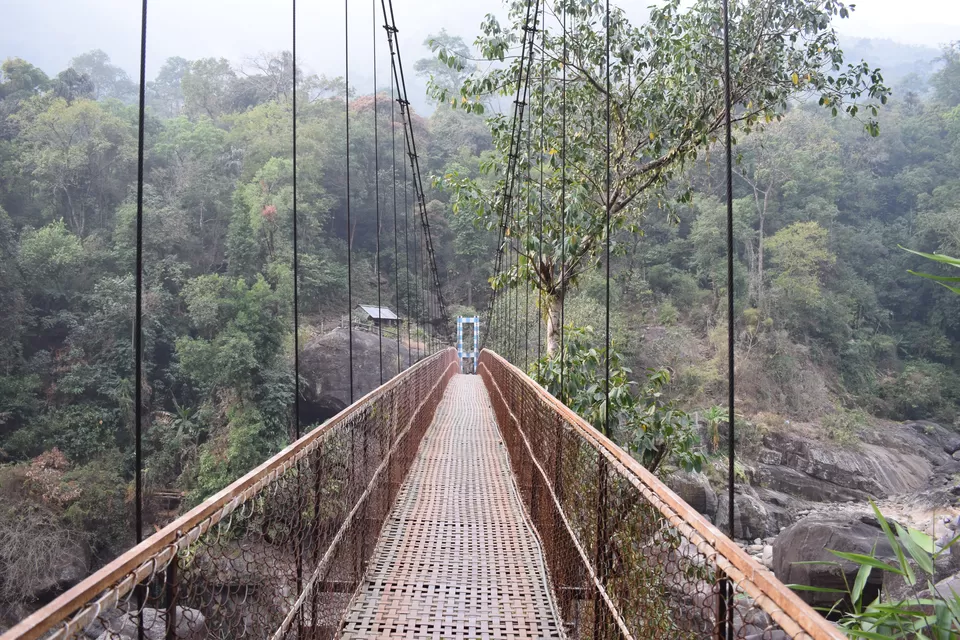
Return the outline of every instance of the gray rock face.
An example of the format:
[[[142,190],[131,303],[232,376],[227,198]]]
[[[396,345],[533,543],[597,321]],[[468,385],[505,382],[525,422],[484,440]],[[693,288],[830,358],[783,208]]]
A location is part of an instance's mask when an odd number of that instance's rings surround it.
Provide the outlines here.
[[[853,584],[858,568],[854,563],[841,561],[828,550],[869,554],[873,551],[878,558],[894,558],[894,552],[875,519],[866,516],[859,519],[846,519],[817,516],[810,516],[787,528],[773,543],[772,556],[773,571],[778,579],[785,583],[839,589],[845,589],[842,573],[846,575],[849,584]],[[798,595],[814,606],[831,606],[837,601],[839,595],[800,591]],[[875,570],[869,577],[866,593],[875,595],[881,587],[883,576]],[[812,561],[838,564],[796,564]]]
[[[943,453],[948,455],[952,455],[960,451],[960,434],[935,423],[927,421],[914,421],[905,423],[901,426],[906,429],[912,429],[924,441],[938,445]],[[931,450],[934,447],[926,447]]]
[[[771,516],[766,505],[750,487],[738,486],[735,490],[737,494],[734,498],[734,537],[738,539],[747,539],[762,538],[776,534],[780,528],[775,524],[776,518]],[[715,525],[726,534],[729,530],[730,522],[728,500],[719,500]]]
[[[734,490],[736,494],[733,499],[734,538],[742,540],[752,540],[756,538],[766,538],[777,535],[781,528],[795,521],[786,504],[781,505],[780,495],[773,491],[755,489],[746,485],[737,485]],[[718,500],[716,522],[717,528],[726,533],[730,531],[729,504],[725,495],[721,495]]]
[[[764,449],[761,453],[759,479],[762,486],[813,501],[865,501],[870,497],[882,498],[890,495],[915,491],[923,486],[932,473],[934,463],[915,449],[911,451],[893,450],[886,445],[865,443],[856,450],[845,450],[834,445],[784,433],[772,433],[763,437]],[[946,455],[939,451],[938,456]]]
[[[349,405],[351,401],[350,384],[350,340],[348,330],[339,328],[310,340],[304,347],[300,356],[302,386],[308,416],[304,418],[305,424],[320,422]],[[379,335],[355,330],[353,334],[353,400],[357,399],[381,385],[381,343]],[[384,335],[382,346],[382,365],[384,382],[397,374],[397,351],[396,338]],[[408,364],[406,344],[401,344],[401,365],[405,368]]]
[[[713,520],[717,512],[717,494],[713,489],[708,478],[703,473],[691,473],[679,471],[670,475],[666,480],[666,484],[682,499],[703,515]]]

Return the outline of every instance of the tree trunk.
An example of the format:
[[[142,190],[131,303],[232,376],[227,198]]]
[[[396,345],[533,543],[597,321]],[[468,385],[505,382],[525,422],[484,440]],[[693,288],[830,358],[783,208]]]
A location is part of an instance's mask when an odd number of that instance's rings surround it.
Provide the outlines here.
[[[473,308],[472,297],[472,282],[468,280],[466,284],[467,294],[467,306]]]
[[[762,310],[763,299],[764,277],[764,232],[765,217],[767,206],[769,192],[769,188],[764,197],[763,208],[759,220],[758,249],[758,262],[757,273],[758,277],[757,300],[757,308]]]
[[[563,303],[563,299],[561,295],[554,295],[546,296],[547,312],[547,352],[550,357],[554,356],[559,350],[560,345],[561,319],[561,311]]]

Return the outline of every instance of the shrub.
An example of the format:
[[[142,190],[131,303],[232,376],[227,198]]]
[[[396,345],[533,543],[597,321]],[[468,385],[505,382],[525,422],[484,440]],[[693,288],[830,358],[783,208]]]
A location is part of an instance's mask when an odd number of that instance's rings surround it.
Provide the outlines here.
[[[850,410],[837,406],[835,412],[824,415],[820,423],[828,438],[844,446],[852,446],[859,442],[859,433],[867,423],[867,417],[865,413],[859,410]]]
[[[668,299],[662,302],[658,311],[658,320],[659,324],[667,326],[675,325],[679,320],[679,312],[672,302]]]
[[[609,403],[611,438],[653,472],[672,464],[686,470],[700,470],[705,459],[698,446],[698,438],[691,418],[665,399],[663,391],[671,379],[667,370],[650,370],[642,385],[629,379],[632,371],[621,364],[621,354],[610,348]],[[561,397],[571,409],[600,431],[604,429],[606,418],[606,351],[593,346],[594,335],[591,329],[572,329],[567,327],[563,353],[553,356],[545,356],[534,364],[533,377],[557,397]],[[564,361],[564,386],[560,387],[560,357]]]
[[[914,360],[907,364],[899,375],[887,378],[880,383],[880,397],[888,402],[893,419],[927,419],[937,417],[951,420],[955,413],[955,404],[960,386],[960,377],[944,365],[923,360]]]

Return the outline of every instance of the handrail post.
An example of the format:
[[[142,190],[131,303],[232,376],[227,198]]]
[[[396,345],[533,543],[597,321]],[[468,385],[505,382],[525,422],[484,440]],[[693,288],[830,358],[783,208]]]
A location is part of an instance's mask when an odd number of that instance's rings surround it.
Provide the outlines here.
[[[176,614],[178,595],[177,572],[179,561],[179,555],[175,546],[173,554],[165,572],[165,594],[167,606],[166,619],[166,640],[176,640],[177,636],[177,618]],[[178,539],[180,536],[180,532],[178,532]]]

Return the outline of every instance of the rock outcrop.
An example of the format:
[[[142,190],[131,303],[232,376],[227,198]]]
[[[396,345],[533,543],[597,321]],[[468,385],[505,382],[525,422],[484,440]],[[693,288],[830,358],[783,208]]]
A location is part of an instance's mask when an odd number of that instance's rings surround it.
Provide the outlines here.
[[[793,434],[780,432],[765,435],[759,458],[758,478],[761,486],[812,501],[840,502],[861,501],[914,491],[923,487],[932,473],[935,462],[920,451],[939,447],[928,443],[920,443],[906,452],[901,444],[894,448],[887,444],[875,443],[863,443],[855,450],[841,448],[834,444],[822,442]],[[938,462],[950,458],[939,450],[936,457]],[[913,431],[903,428],[897,431]]]
[[[859,566],[853,563],[841,560],[829,551],[851,552],[868,555],[873,554],[880,559],[893,559],[895,555],[876,519],[871,515],[864,515],[859,518],[849,518],[812,515],[790,526],[776,538],[773,544],[772,555],[773,571],[778,579],[787,584],[799,584],[834,589],[845,589],[846,584],[853,585]],[[800,591],[798,595],[814,606],[832,606],[839,598],[838,594]],[[878,593],[883,583],[882,572],[874,571],[869,577],[865,591],[868,601]],[[810,562],[824,564],[805,564]]]
[[[665,479],[665,483],[682,499],[703,515],[712,520],[716,515],[718,506],[718,499],[717,494],[713,489],[708,478],[704,474],[691,472],[677,471]]]
[[[308,341],[301,352],[300,360],[303,400],[303,419],[305,424],[319,423],[351,404],[350,375],[350,339],[348,329],[337,328],[323,335],[315,337]],[[384,382],[397,374],[397,345],[395,337],[383,336],[381,361],[381,343],[379,335],[361,331],[353,331],[353,399],[357,399],[381,385],[381,362]],[[407,347],[403,343],[400,352],[401,365],[405,368],[409,365]]]

